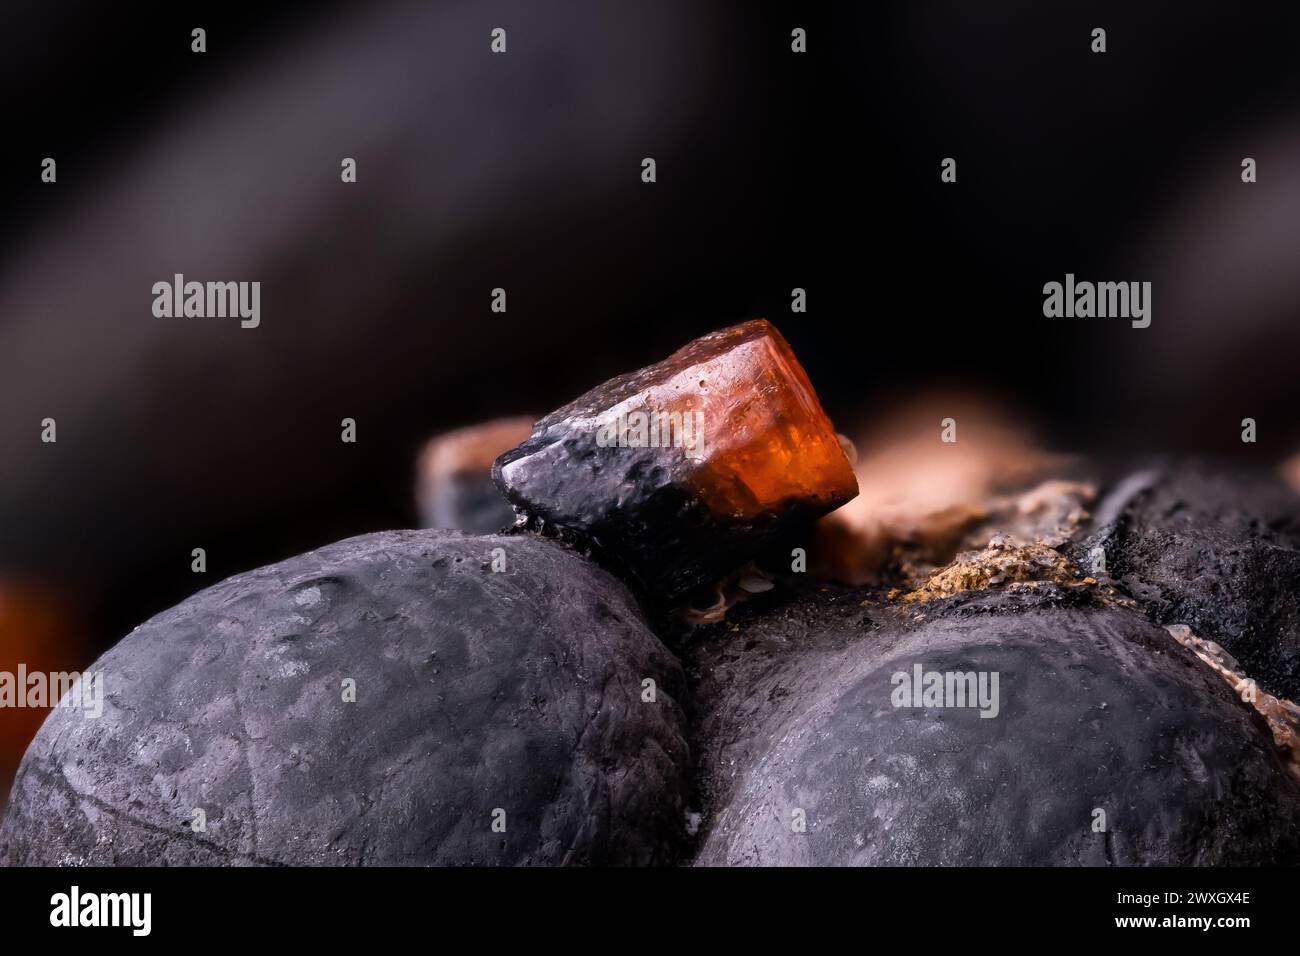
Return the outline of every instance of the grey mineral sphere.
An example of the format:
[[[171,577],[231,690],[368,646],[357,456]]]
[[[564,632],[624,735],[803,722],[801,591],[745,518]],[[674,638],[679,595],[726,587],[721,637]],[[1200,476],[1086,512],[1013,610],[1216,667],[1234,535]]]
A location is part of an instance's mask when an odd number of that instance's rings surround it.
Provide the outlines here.
[[[700,722],[703,782],[717,800],[697,863],[708,865],[1043,865],[1268,864],[1300,861],[1300,783],[1280,758],[1262,721],[1222,680],[1157,626],[1124,607],[1070,606],[1074,599],[1049,586],[1040,607],[997,592],[929,606],[922,623],[872,622],[855,599],[828,613],[824,598],[761,620],[731,636],[743,650],[707,653],[693,665],[714,695]],[[999,674],[997,715],[982,718],[977,707],[894,707],[895,674],[911,674],[918,663],[924,671]],[[796,653],[771,628],[794,615],[816,621],[809,654]],[[758,710],[721,687],[728,678],[749,679],[751,698],[770,702]]]
[[[24,757],[0,833],[0,864],[485,864],[662,863],[671,861],[683,829],[688,767],[680,666],[648,628],[626,589],[606,573],[559,544],[528,536],[469,537],[437,530],[361,536],[226,580],[140,626],[92,666],[106,677],[106,706],[98,720],[67,709],[53,711]],[[345,681],[355,681],[355,702],[345,701]],[[196,832],[197,810],[207,819]]]

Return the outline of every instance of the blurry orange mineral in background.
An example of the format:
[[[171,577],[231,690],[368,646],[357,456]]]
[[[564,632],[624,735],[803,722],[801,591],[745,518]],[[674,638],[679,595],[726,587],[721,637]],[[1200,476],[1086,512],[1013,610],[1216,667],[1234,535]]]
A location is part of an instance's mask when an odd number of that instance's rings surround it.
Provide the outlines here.
[[[1300,451],[1285,461],[1279,468],[1282,478],[1300,495]]]
[[[25,664],[27,672],[66,672],[83,669],[90,664],[76,614],[63,594],[48,585],[20,578],[0,578],[0,671],[17,676],[19,663]],[[0,810],[7,802],[14,774],[25,750],[46,716],[49,708],[0,707]]]
[[[534,418],[530,416],[496,419],[446,432],[429,440],[421,451],[417,465],[416,499],[422,527],[463,530],[477,533],[491,533],[509,525],[514,518],[511,508],[492,483],[491,467],[496,457],[526,440],[532,432]]]
[[[859,492],[856,498],[823,519],[820,529],[819,572],[847,583],[862,584],[876,581],[896,544],[907,544],[915,553],[945,562],[968,529],[988,517],[995,495],[1023,489],[1064,466],[1070,458],[1038,449],[1030,439],[1028,426],[987,400],[958,395],[935,395],[886,412],[881,418],[850,435],[857,449],[855,468]],[[956,421],[956,442],[941,441],[943,419]]]

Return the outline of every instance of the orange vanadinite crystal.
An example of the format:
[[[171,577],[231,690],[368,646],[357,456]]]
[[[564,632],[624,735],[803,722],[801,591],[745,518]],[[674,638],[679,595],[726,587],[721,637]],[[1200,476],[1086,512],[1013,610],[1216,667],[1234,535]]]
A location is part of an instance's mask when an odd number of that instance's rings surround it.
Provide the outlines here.
[[[583,532],[621,561],[650,591],[671,597],[714,579],[741,564],[778,536],[850,500],[858,492],[854,473],[805,373],[784,338],[768,321],[756,319],[697,339],[658,364],[611,380],[538,422],[530,439],[497,460],[493,475],[509,499],[520,508],[551,523]]]
[[[787,500],[833,508],[849,500],[857,494],[856,478],[830,421],[822,409],[808,377],[780,332],[767,320],[753,320],[701,340],[713,346],[714,355],[684,373],[699,377],[707,449],[705,462],[692,474],[692,485],[713,510],[748,518],[779,507]],[[673,364],[676,355],[662,364]]]

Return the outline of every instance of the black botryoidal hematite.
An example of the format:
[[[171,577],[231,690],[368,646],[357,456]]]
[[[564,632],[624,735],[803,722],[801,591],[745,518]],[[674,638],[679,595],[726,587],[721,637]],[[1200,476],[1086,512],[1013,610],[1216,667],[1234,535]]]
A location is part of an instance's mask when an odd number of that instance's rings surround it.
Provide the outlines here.
[[[1240,661],[1245,673],[1271,693],[1300,701],[1300,496],[1272,476],[1212,469],[1193,462],[1137,474],[1117,485],[1117,490],[1098,507],[1099,527],[1080,548],[1080,562],[1089,562],[1091,554],[1104,554],[1106,573],[1124,588],[1161,624],[1188,624],[1197,635],[1218,642]]]
[[[355,538],[226,580],[140,626],[92,666],[106,677],[107,708],[98,720],[65,709],[52,712],[24,758],[0,832],[0,862],[15,864],[651,864],[672,862],[681,835],[688,780],[680,665],[648,629],[626,589],[606,573],[558,544],[531,536],[477,537],[430,531],[376,534]],[[356,681],[356,703],[342,701],[342,680]],[[207,831],[193,833],[193,810],[204,810]],[[642,699],[646,679],[655,681],[654,702]],[[504,810],[505,833],[492,828],[497,809]]]
[[[785,609],[755,614],[738,629],[694,648],[690,663],[701,711],[696,728],[700,783],[711,823],[696,862],[706,865],[1056,865],[1275,864],[1300,862],[1300,781],[1280,757],[1261,718],[1213,672],[1142,615],[1049,585],[1034,593],[987,592],[929,604],[922,623],[862,609],[859,591],[816,591]],[[911,674],[916,664],[936,673],[999,673],[998,716],[983,719],[977,707],[893,707],[894,674]],[[791,621],[802,621],[792,642],[785,638]],[[1093,830],[1101,809],[1105,830]]]

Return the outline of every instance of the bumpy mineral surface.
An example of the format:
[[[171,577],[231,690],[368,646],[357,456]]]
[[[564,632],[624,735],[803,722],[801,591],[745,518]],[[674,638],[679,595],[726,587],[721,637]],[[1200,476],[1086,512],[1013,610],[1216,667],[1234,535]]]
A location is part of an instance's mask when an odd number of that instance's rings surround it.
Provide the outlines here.
[[[1291,771],[1300,779],[1300,706],[1289,700],[1279,698],[1260,689],[1242,671],[1240,664],[1217,643],[1197,637],[1187,625],[1168,625],[1166,630],[1227,682],[1230,687],[1247,703],[1254,707],[1264,718],[1273,736],[1276,747],[1288,759]]]
[[[1048,585],[968,592],[927,605],[925,613],[905,615],[856,591],[823,588],[780,608],[741,607],[732,628],[692,649],[688,668],[696,685],[697,798],[707,821],[698,864],[893,864],[1252,864],[1300,862],[1300,786],[1262,716],[1189,650],[1132,610],[1100,603],[1093,591]]]
[[[770,323],[758,319],[698,339],[656,365],[611,380],[539,421],[528,441],[497,459],[493,475],[508,498],[519,508],[545,522],[583,534],[657,598],[673,599],[733,571],[782,534],[850,500],[858,489],[851,465],[805,374],[785,340]]]
[[[923,602],[965,591],[986,589],[1003,585],[1045,582],[1064,584],[1076,583],[1078,575],[1068,558],[1053,548],[1038,544],[1016,545],[1007,535],[995,535],[983,550],[960,553],[953,562],[931,574],[925,582],[902,598],[908,602]]]
[[[626,589],[605,572],[556,543],[531,536],[475,537],[429,531],[384,533],[355,538],[223,581],[139,627],[92,666],[105,679],[105,710],[97,720],[72,710],[54,710],[24,758],[0,833],[0,864],[647,864],[671,862],[683,831],[688,769],[680,665],[650,632]]]
[[[1269,477],[1214,471],[1192,463],[1138,474],[1120,483],[1098,510],[1098,528],[1080,550],[1080,563],[1103,560],[1106,573],[1125,589],[1161,624],[1187,624],[1197,635],[1215,641],[1232,654],[1258,685],[1279,696],[1300,700],[1300,498],[1282,482]]]

